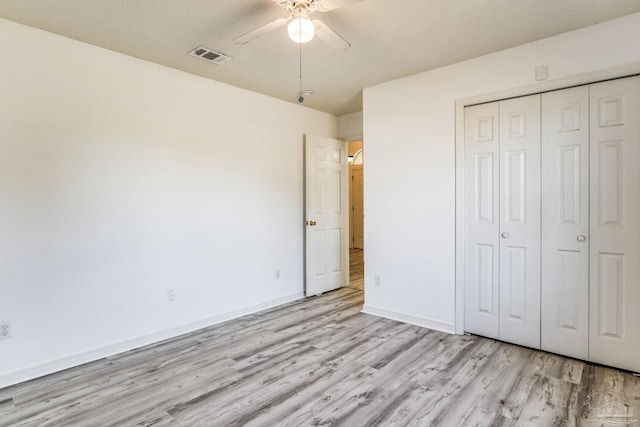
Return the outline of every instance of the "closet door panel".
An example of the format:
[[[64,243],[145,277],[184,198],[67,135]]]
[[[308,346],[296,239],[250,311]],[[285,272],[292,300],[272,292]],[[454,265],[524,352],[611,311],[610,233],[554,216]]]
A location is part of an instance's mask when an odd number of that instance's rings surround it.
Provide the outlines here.
[[[534,348],[540,348],[540,95],[534,95],[500,102],[500,147],[499,151],[500,165],[500,303],[499,339]]]
[[[465,288],[465,331],[494,338],[498,337],[499,308],[498,306],[499,224],[498,199],[499,195],[498,170],[499,140],[498,117],[498,103],[493,103],[465,108]]]
[[[581,359],[588,359],[589,251],[589,88],[585,86],[542,94],[542,214],[541,349]]]
[[[590,263],[590,332],[589,357],[592,361],[635,371],[640,371],[640,76],[591,85],[590,104],[590,176],[590,224],[591,240]]]

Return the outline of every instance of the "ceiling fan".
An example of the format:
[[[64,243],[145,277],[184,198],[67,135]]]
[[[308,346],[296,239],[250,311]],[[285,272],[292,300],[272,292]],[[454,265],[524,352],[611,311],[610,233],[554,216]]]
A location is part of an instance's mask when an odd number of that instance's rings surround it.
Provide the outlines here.
[[[347,50],[351,45],[341,36],[334,31],[328,26],[318,19],[310,20],[309,15],[314,12],[327,12],[363,1],[364,0],[272,0],[277,4],[289,12],[290,16],[287,18],[280,18],[261,26],[238,37],[233,40],[236,44],[245,44],[265,34],[288,24],[288,33],[292,41],[299,43],[305,43],[309,41],[316,35],[327,44],[341,50]]]

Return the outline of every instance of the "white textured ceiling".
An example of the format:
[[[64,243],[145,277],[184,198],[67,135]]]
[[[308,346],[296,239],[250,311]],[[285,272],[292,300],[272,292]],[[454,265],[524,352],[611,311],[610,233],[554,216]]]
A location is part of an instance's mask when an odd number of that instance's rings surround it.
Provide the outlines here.
[[[311,18],[320,18],[351,43],[352,47],[345,52],[335,50],[316,38],[302,47],[303,87],[316,92],[304,102],[306,106],[339,115],[362,110],[362,89],[368,86],[479,56],[640,11],[640,0],[365,0],[359,3],[326,13],[315,12]],[[290,41],[284,27],[244,45],[233,44],[232,39],[265,23],[288,14],[271,0],[0,0],[0,17],[194,74],[286,100],[296,102],[299,86],[298,45]],[[189,51],[201,45],[233,56],[232,61],[222,65],[215,65],[187,55]]]

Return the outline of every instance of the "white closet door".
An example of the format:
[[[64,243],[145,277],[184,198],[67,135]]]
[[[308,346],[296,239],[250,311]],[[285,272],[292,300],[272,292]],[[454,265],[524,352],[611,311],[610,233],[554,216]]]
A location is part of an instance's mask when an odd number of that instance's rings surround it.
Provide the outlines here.
[[[591,187],[590,218],[591,225],[590,296],[590,339],[589,354],[592,361],[640,372],[640,77],[634,77],[591,85],[590,127],[591,133],[590,150]]]
[[[465,108],[465,254],[464,258],[465,290],[465,331],[498,339],[499,308],[498,304],[499,256],[499,184],[498,180],[499,146],[498,102]]]
[[[540,348],[540,95],[534,95],[500,102],[500,278],[500,289],[499,304],[500,308],[499,339],[534,348]]]
[[[588,358],[589,254],[589,88],[585,86],[542,94],[542,250],[541,349],[582,359]]]

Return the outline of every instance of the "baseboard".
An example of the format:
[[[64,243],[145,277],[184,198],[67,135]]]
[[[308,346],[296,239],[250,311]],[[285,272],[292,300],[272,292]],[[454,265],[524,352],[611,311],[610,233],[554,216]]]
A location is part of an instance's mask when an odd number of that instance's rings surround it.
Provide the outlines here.
[[[0,376],[0,389],[6,387],[91,362],[120,353],[171,338],[243,316],[297,300],[304,297],[304,293],[299,292],[238,309],[155,333],[72,355],[67,356],[41,364],[36,365]]]
[[[402,322],[451,334],[455,334],[455,328],[453,323],[449,323],[427,318],[394,311],[368,305],[364,305],[362,311],[363,313],[385,318]]]

